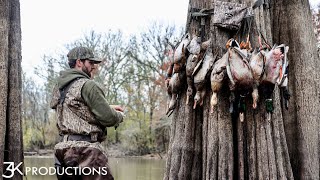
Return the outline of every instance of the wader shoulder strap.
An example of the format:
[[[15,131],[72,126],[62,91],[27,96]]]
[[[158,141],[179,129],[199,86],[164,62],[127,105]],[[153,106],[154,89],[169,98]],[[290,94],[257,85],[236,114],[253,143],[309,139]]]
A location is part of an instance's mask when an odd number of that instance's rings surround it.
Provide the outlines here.
[[[77,78],[76,78],[71,81],[67,84],[61,88],[59,88],[60,95],[59,100],[59,104],[61,105],[63,104],[66,97],[66,95],[69,89],[74,82],[80,79],[79,77]]]

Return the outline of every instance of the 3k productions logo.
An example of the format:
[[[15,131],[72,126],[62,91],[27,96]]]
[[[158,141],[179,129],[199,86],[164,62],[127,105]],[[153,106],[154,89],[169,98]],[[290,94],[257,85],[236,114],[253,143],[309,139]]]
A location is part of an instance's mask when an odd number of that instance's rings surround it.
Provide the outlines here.
[[[4,162],[4,168],[5,166],[4,174],[2,174],[3,179],[4,178],[12,178],[15,174],[23,176],[32,175],[32,176],[37,175],[45,176],[50,175],[65,175],[63,174],[70,175],[80,175],[89,176],[98,174],[99,175],[107,175],[107,167],[100,167],[96,168],[92,167],[61,167],[57,168],[53,167],[24,167],[22,166],[23,162],[16,164],[13,162]],[[25,173],[24,173],[20,170],[23,168]]]
[[[3,175],[1,176],[4,178],[11,178],[13,177],[15,172],[17,171],[20,175],[24,175],[23,174],[19,168],[23,163],[24,162],[21,162],[17,165],[15,166],[14,162],[4,162],[5,167],[7,165],[6,169],[5,170]]]

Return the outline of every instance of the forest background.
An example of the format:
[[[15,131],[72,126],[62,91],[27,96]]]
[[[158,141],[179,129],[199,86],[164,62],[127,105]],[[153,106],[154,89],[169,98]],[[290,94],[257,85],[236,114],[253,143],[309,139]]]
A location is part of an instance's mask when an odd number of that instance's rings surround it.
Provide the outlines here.
[[[92,30],[73,42],[68,43],[60,52],[66,52],[75,46],[81,45],[91,48],[97,56],[104,59],[96,73],[95,80],[101,84],[104,88],[108,102],[111,104],[119,104],[126,107],[126,116],[124,121],[116,130],[113,128],[108,128],[108,137],[104,145],[108,150],[111,156],[142,155],[152,153],[165,154],[169,144],[169,140],[171,119],[165,115],[168,99],[164,82],[166,71],[168,64],[172,59],[173,51],[172,47],[179,42],[184,32],[184,27],[179,27],[155,21],[150,23],[148,27],[138,33],[127,35],[120,30],[112,30],[102,33]],[[44,149],[51,150],[58,140],[58,135],[54,111],[50,110],[49,103],[53,87],[61,70],[68,69],[66,54],[60,53],[53,55],[44,54],[41,62],[37,67],[32,70],[37,78],[27,76],[25,71],[23,74],[22,104],[23,138],[24,148],[25,152],[39,152]],[[320,53],[320,4],[312,10],[313,16],[314,31],[318,41],[318,50]],[[37,82],[41,79],[41,85]]]

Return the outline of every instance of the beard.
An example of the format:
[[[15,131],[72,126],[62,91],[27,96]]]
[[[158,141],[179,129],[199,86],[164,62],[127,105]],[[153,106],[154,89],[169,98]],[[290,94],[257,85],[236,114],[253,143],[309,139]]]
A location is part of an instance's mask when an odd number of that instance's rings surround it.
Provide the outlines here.
[[[83,66],[82,69],[83,72],[86,73],[91,79],[91,74],[88,69],[87,67]]]

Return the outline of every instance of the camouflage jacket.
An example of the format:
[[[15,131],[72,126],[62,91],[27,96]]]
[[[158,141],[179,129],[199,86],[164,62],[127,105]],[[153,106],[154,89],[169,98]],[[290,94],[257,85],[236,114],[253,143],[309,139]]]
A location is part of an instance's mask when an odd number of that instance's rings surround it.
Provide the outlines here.
[[[103,132],[104,132],[105,127],[113,126],[117,124],[122,121],[122,117],[121,113],[117,112],[110,107],[105,98],[105,96],[101,88],[83,72],[74,69],[70,69],[61,73],[61,75],[58,79],[58,81],[53,91],[53,96],[50,104],[51,108],[56,110],[57,120],[57,126],[60,134],[82,134],[87,135],[98,134],[99,137],[104,136]],[[60,96],[60,90],[68,86],[65,90],[67,91],[63,102],[59,102]]]

